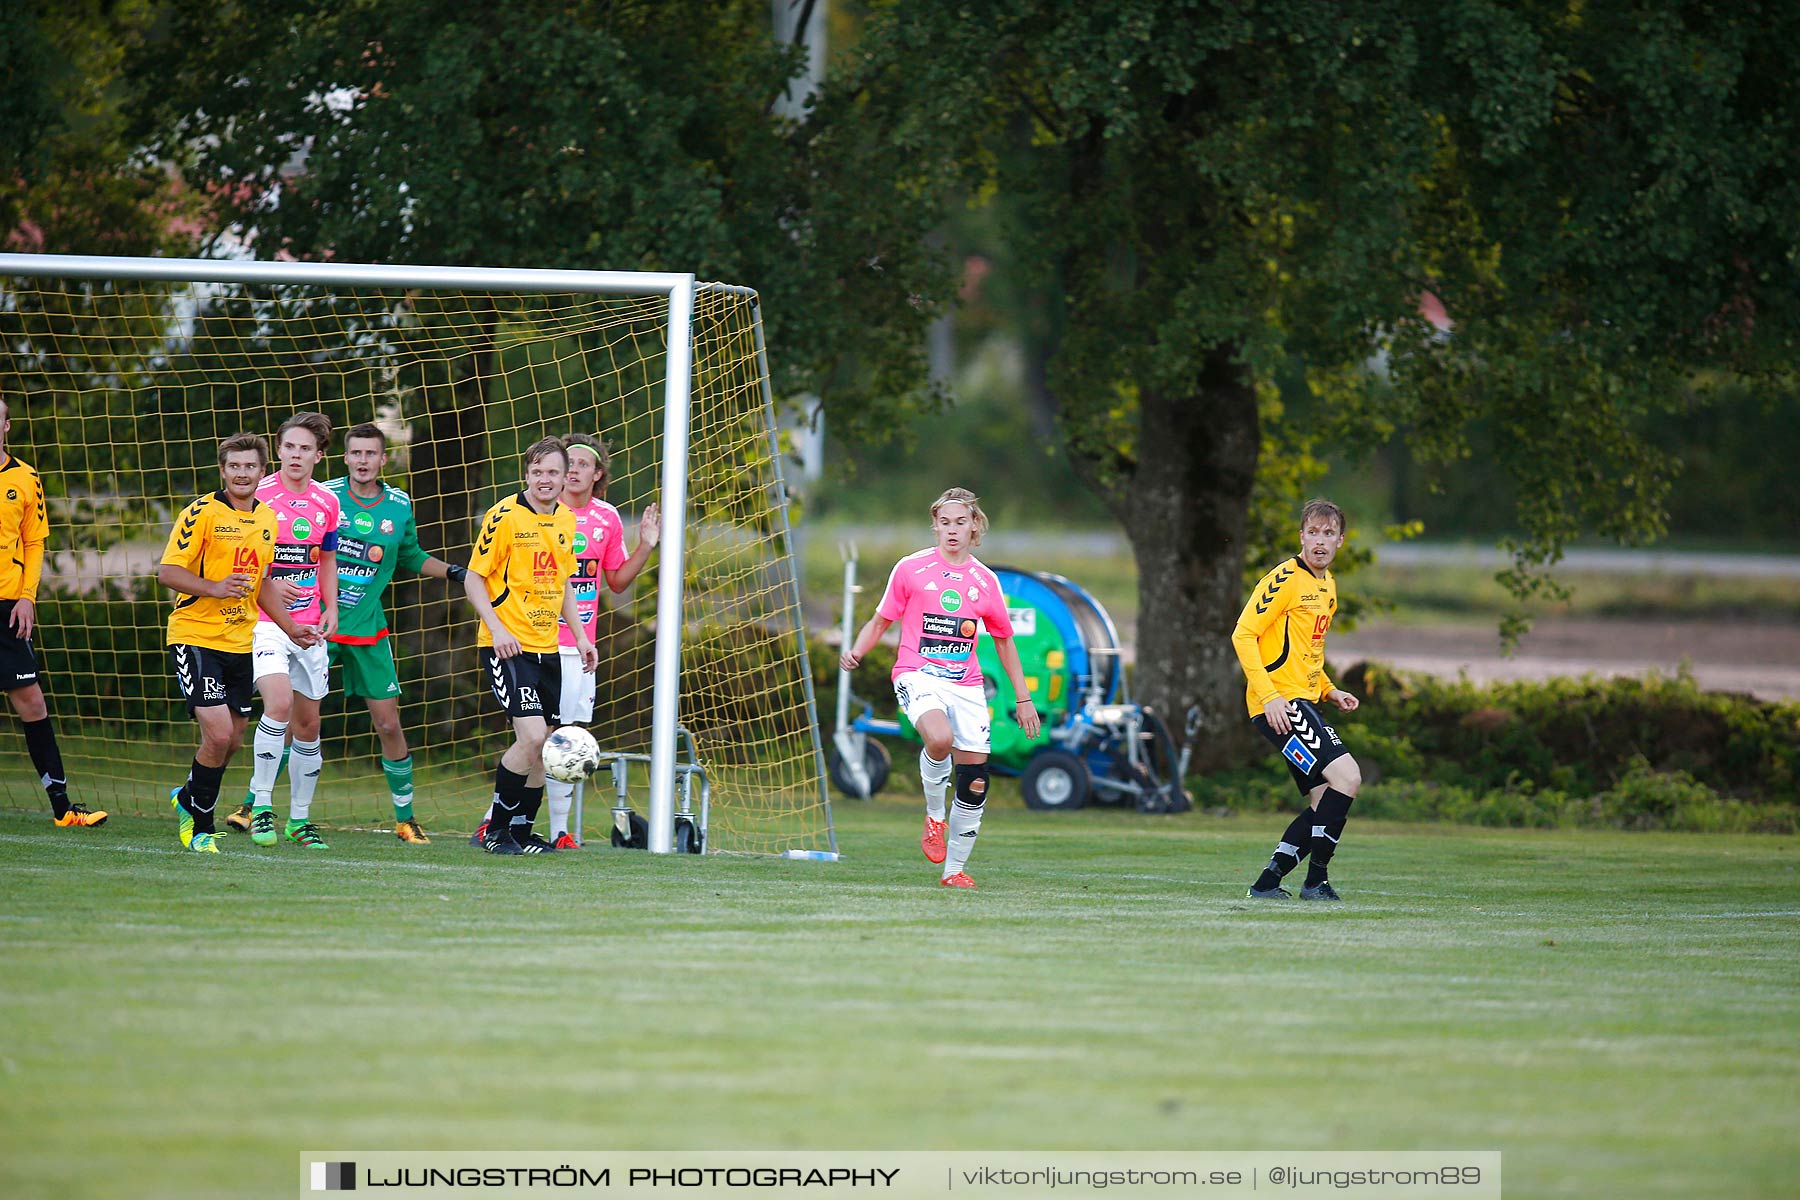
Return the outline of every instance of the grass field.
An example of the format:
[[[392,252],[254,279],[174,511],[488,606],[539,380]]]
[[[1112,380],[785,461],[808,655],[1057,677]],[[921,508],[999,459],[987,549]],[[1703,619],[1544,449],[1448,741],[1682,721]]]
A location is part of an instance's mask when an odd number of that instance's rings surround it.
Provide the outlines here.
[[[1800,1087],[1800,905],[1793,839],[1516,832],[1353,823],[1337,865],[1343,906],[1250,903],[1241,896],[1280,822],[1094,811],[1045,817],[997,795],[973,866],[981,891],[946,892],[916,850],[917,808],[898,797],[837,807],[844,862],[661,858],[602,849],[535,860],[493,860],[452,839],[412,849],[385,835],[336,833],[331,853],[257,849],[235,836],[217,858],[180,851],[170,821],[119,819],[96,831],[58,831],[41,816],[0,812],[5,1044],[0,1054],[0,1196],[287,1196],[300,1149],[1501,1149],[1508,1197],[1795,1195]]]

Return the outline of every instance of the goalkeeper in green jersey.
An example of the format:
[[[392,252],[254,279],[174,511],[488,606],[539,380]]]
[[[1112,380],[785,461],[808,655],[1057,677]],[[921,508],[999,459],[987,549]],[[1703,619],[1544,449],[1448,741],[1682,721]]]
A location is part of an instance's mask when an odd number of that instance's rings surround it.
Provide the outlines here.
[[[338,533],[338,628],[329,638],[330,663],[344,683],[345,695],[364,698],[382,750],[382,764],[394,807],[396,836],[405,842],[422,845],[430,842],[413,812],[413,764],[399,714],[400,689],[382,597],[398,567],[460,585],[467,569],[426,554],[418,542],[412,501],[405,492],[381,483],[380,474],[387,461],[386,436],[371,422],[348,430],[344,453],[347,475],[324,484],[338,498],[341,512]],[[250,817],[248,798],[245,805],[226,819],[234,828]]]

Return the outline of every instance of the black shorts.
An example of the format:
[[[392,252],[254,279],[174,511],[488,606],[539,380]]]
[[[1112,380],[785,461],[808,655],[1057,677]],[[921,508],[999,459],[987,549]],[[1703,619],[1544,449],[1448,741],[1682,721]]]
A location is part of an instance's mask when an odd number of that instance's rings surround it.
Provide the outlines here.
[[[1291,730],[1288,734],[1277,733],[1270,726],[1266,716],[1260,714],[1252,718],[1252,723],[1261,735],[1276,747],[1286,761],[1301,793],[1305,795],[1324,783],[1324,769],[1331,762],[1349,753],[1332,726],[1325,721],[1317,705],[1307,700],[1290,700],[1287,707]]]
[[[190,715],[200,707],[227,706],[235,716],[249,717],[255,688],[251,652],[233,653],[206,647],[175,643],[169,646],[176,682]]]
[[[0,691],[9,692],[29,687],[40,682],[39,667],[31,640],[18,638],[13,630],[11,621],[16,600],[0,600]]]
[[[561,655],[523,652],[506,659],[499,658],[489,646],[480,649],[480,660],[483,676],[495,697],[509,718],[542,717],[552,726],[560,725],[561,677]]]

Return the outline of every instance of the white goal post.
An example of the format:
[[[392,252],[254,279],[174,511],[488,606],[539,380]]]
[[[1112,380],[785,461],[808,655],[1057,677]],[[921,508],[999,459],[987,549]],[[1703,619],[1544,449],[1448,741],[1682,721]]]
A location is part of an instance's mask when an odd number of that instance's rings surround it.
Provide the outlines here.
[[[690,416],[696,373],[694,320],[697,293],[727,293],[751,304],[755,362],[756,371],[768,417],[768,458],[775,474],[766,521],[786,551],[786,579],[777,583],[791,590],[806,721],[811,735],[812,780],[800,779],[795,791],[815,787],[831,856],[835,854],[824,759],[806,649],[806,633],[787,504],[759,304],[753,289],[697,282],[692,274],[369,264],[0,254],[0,286],[20,280],[128,281],[172,286],[187,284],[470,293],[610,297],[667,298],[659,499],[663,514],[663,533],[657,570],[648,816],[650,852],[664,854],[673,850],[679,724],[682,719],[684,588],[689,571]]]

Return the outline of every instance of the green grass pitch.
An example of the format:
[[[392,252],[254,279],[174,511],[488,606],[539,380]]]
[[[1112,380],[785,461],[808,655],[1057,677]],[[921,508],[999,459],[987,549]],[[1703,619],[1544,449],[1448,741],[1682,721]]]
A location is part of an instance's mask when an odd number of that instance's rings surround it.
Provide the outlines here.
[[[1794,1196],[1800,1099],[1800,885],[1793,839],[1521,832],[1353,823],[1334,871],[1344,905],[1249,903],[1242,894],[1283,822],[1274,816],[1146,818],[1116,810],[1036,815],[997,795],[972,866],[979,892],[945,891],[917,850],[919,807],[897,797],[836,805],[842,863],[653,857],[603,848],[531,860],[494,860],[450,834],[421,849],[375,833],[335,832],[328,854],[228,838],[219,857],[181,851],[170,820],[116,819],[99,830],[56,830],[43,815],[0,812],[5,1046],[0,1048],[0,1197],[287,1196],[300,1149],[1501,1149],[1507,1197]]]

